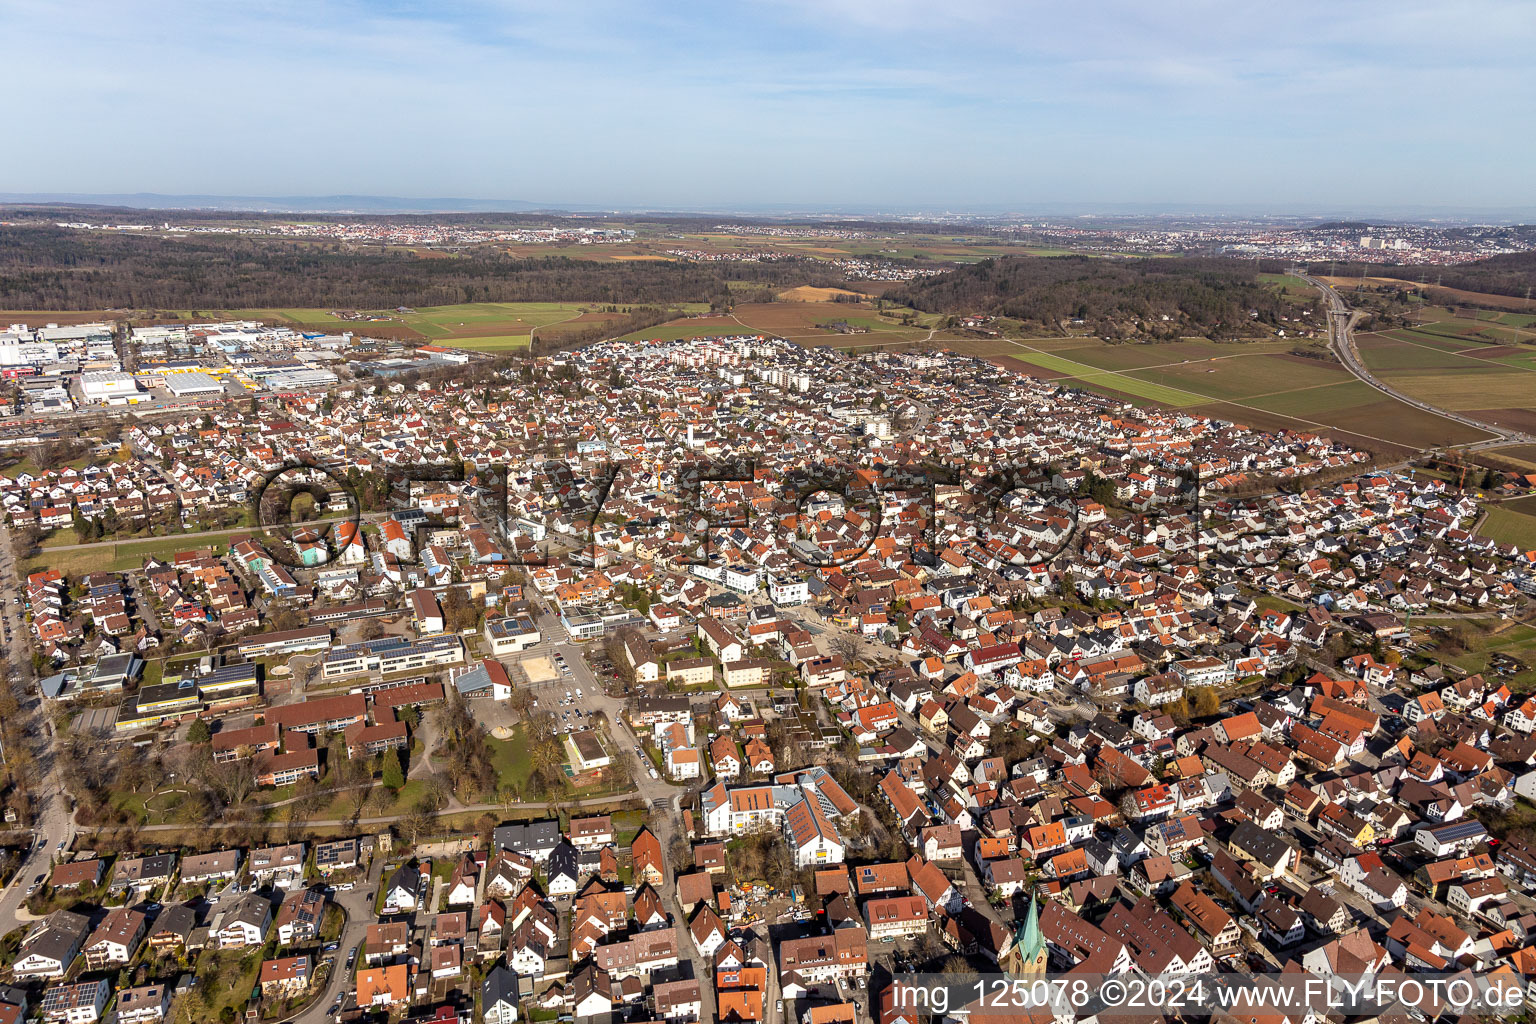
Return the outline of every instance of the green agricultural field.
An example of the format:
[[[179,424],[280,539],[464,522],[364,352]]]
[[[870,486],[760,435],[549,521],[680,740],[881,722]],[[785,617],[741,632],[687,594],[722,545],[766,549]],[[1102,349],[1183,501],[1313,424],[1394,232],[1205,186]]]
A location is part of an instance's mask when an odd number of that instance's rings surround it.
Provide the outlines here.
[[[966,339],[934,341],[946,348],[992,360],[1017,372],[1031,373],[1120,398],[1142,399],[1177,408],[1198,407],[1197,412],[1263,429],[1330,430],[1347,443],[1378,449],[1387,446],[1397,454],[1411,448],[1486,440],[1489,435],[1389,398],[1351,376],[1335,362],[1289,355],[1295,341],[1221,343],[1196,338],[1173,343],[1107,344],[1095,338],[1071,337],[1021,341]],[[1490,362],[1450,355],[1432,343],[1423,347],[1389,339],[1362,346],[1423,351],[1429,358],[1455,359],[1477,376]],[[1403,373],[1445,374],[1452,367],[1435,365]],[[1466,344],[1440,340],[1448,349]],[[1518,372],[1501,366],[1494,374]]]
[[[690,325],[685,321],[651,327],[625,336],[623,340],[631,341],[664,339],[668,340],[695,337],[711,337],[761,333],[751,328],[735,325]]]
[[[1459,318],[1426,322],[1408,329],[1412,333],[1420,333],[1436,337],[1451,338],[1468,338],[1476,335],[1488,326],[1482,322],[1474,319]]]
[[[590,304],[546,302],[525,302],[521,303],[479,303],[420,308],[410,313],[396,314],[397,319],[434,342],[445,344],[459,344],[477,339],[500,339],[519,336],[526,337],[536,328],[573,319],[594,307]]]
[[[1275,285],[1290,298],[1296,301],[1305,301],[1319,298],[1318,290],[1297,276],[1286,274],[1259,274],[1257,279],[1262,282]]]
[[[505,351],[529,346],[531,342],[531,334],[443,339],[434,340],[434,344],[485,352]]]
[[[1454,339],[1433,335],[1410,329],[1396,329],[1379,333],[1368,336],[1389,339],[1436,349],[1447,352],[1459,352],[1471,347],[1475,342],[1470,344],[1463,338]]]
[[[1066,355],[1080,362],[1108,370],[1133,370],[1212,361],[1242,360],[1250,357],[1288,351],[1293,345],[1288,342],[1252,342],[1223,344],[1201,339],[1164,343],[1107,344],[1091,338],[1058,339],[1059,344],[1030,340],[1031,347]]]
[[[1536,370],[1536,348],[1528,352],[1497,357],[1492,361],[1504,365],[1529,370]]]
[[[1478,532],[1501,543],[1514,543],[1524,551],[1536,550],[1536,516],[1530,515],[1502,506],[1489,506],[1487,518],[1479,528]]]
[[[1473,357],[1460,355],[1441,347],[1422,344],[1416,341],[1376,334],[1357,337],[1357,348],[1367,367],[1374,371],[1401,369],[1459,368],[1467,365]]]
[[[1325,423],[1317,414],[1371,403],[1382,397],[1380,392],[1366,384],[1351,378],[1326,386],[1280,393],[1251,399],[1248,403],[1258,408],[1277,413],[1317,419]]]
[[[1202,404],[1206,399],[1199,394],[1142,380],[1124,374],[1104,370],[1052,354],[1017,347],[1010,355],[1019,360],[1065,375],[1063,379],[1097,390],[1107,389],[1176,407]]]
[[[315,308],[279,308],[277,309],[256,309],[225,311],[228,315],[246,318],[284,320],[294,324],[351,324],[359,322],[343,320],[334,316],[330,310]]]
[[[1260,354],[1255,356],[1211,360],[1149,369],[1126,371],[1136,378],[1221,400],[1238,399],[1330,386],[1353,379],[1342,367],[1334,363],[1289,356]]]
[[[1536,373],[1497,364],[1497,368],[1423,374],[1412,371],[1385,371],[1381,377],[1403,392],[1445,409],[1462,410],[1505,408],[1529,408],[1536,393]]]

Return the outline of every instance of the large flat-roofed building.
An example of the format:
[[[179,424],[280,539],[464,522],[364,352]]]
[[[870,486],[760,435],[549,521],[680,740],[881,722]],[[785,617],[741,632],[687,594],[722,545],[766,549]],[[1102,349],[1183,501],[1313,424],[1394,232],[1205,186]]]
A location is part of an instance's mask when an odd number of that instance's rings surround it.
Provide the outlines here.
[[[189,678],[178,682],[166,682],[141,687],[137,694],[124,698],[119,707],[115,729],[120,732],[157,726],[166,721],[202,711],[203,705],[195,682]]]
[[[462,640],[457,635],[437,635],[416,640],[400,637],[389,637],[337,647],[328,654],[324,662],[322,673],[325,678],[335,678],[376,672],[383,675],[404,671],[416,671],[461,664],[465,661]]]
[[[484,629],[484,636],[494,656],[499,657],[519,653],[539,643],[541,639],[541,633],[530,617],[523,615],[487,620]]]
[[[137,381],[131,374],[112,371],[93,371],[84,373],[80,377],[82,395],[87,402],[106,404],[122,404],[136,400],[140,393]]]
[[[143,665],[142,660],[130,653],[118,653],[103,657],[93,664],[81,670],[78,677],[78,685],[84,695],[122,692],[139,674]]]
[[[311,626],[298,629],[255,635],[240,642],[237,649],[241,656],[246,658],[280,656],[306,651],[320,650],[329,647],[331,639],[331,629],[327,626]]]
[[[195,682],[202,698],[210,702],[240,699],[256,695],[259,691],[258,670],[254,663],[221,666],[196,678]]]
[[[268,376],[264,382],[267,388],[273,391],[303,390],[333,386],[338,383],[338,376],[330,370],[309,368],[301,368]]]
[[[561,608],[561,624],[566,628],[569,638],[574,641],[583,641],[601,638],[605,634],[606,624],[601,616],[587,609],[571,608]]]
[[[165,375],[165,385],[174,397],[182,397],[224,393],[224,385],[213,377],[200,371],[189,372],[169,373]]]
[[[576,767],[583,772],[605,767],[611,763],[611,759],[594,732],[588,728],[570,733],[570,741],[575,755]]]

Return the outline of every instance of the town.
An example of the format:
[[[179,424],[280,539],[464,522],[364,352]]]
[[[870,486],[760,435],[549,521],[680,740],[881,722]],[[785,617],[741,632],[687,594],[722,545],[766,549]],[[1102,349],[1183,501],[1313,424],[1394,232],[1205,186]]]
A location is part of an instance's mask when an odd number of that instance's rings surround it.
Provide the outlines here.
[[[1478,535],[1479,499],[1450,479],[1309,433],[1264,431],[1179,411],[1144,409],[942,350],[851,356],[762,335],[601,344],[540,358],[439,360],[452,373],[391,375],[435,360],[348,335],[314,338],[250,323],[133,330],[134,373],[86,367],[115,358],[113,326],[11,332],[7,362],[65,380],[52,399],[99,410],[78,463],[3,474],[5,594],[8,884],[0,901],[5,1020],[439,1020],[788,1021],[861,1024],[914,1020],[891,991],[905,973],[1083,972],[1102,976],[1452,974],[1529,984],[1536,975],[1536,857],[1528,824],[1536,787],[1536,701],[1519,686],[1520,662],[1472,674],[1441,653],[1527,625],[1536,554]],[[216,384],[195,407],[157,402],[151,374],[176,398],[178,373]],[[281,516],[262,499],[290,477]]]

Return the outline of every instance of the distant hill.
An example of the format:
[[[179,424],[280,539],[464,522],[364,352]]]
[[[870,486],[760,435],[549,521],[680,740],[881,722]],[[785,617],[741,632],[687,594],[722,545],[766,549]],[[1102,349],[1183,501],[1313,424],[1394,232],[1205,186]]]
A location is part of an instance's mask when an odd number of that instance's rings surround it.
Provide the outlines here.
[[[445,198],[411,198],[358,195],[304,196],[277,197],[163,194],[149,193],[115,194],[53,193],[41,194],[0,192],[0,203],[31,204],[63,204],[117,207],[126,209],[179,211],[204,210],[295,213],[354,213],[521,212],[537,210],[570,209],[575,207],[556,207],[518,200],[488,200]]]
[[[1264,333],[1283,316],[1297,317],[1304,308],[1318,308],[1289,301],[1280,290],[1259,280],[1258,273],[1283,271],[1283,265],[1224,260],[1183,258],[1118,260],[1071,256],[1053,257],[1008,257],[984,261],[924,280],[885,296],[924,311],[955,314],[984,313],[1009,317],[1054,330],[1077,319],[1101,333],[1122,336],[1176,337],[1197,334],[1225,338]]]

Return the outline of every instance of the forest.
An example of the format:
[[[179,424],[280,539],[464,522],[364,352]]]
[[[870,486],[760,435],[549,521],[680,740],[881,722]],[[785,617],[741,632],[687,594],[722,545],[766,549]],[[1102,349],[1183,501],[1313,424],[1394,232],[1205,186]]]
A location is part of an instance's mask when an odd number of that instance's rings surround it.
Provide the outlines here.
[[[1536,251],[1500,255],[1465,264],[1433,267],[1351,263],[1315,264],[1311,272],[1325,274],[1331,272],[1344,277],[1372,276],[1397,278],[1475,292],[1522,297],[1531,297],[1536,291]]]
[[[49,226],[0,226],[0,308],[42,310],[101,309],[169,310],[313,307],[371,309],[494,301],[577,301],[642,305],[699,302],[725,307],[734,299],[728,281],[745,281],[767,289],[806,284],[831,286],[842,282],[841,274],[810,262],[702,264],[659,261],[600,262],[563,257],[519,258],[488,250],[465,255],[424,257],[394,250],[239,236],[204,235],[181,238],[70,230]]]
[[[1226,337],[1266,333],[1282,316],[1297,317],[1307,307],[1287,300],[1280,291],[1259,281],[1256,275],[1283,271],[1281,263],[1187,258],[1113,260],[1081,256],[1025,257],[990,259],[912,284],[885,297],[927,312],[993,314],[1054,330],[1076,318],[1102,334],[1130,334],[1133,320],[1141,324],[1135,333],[1174,337],[1195,333]]]

